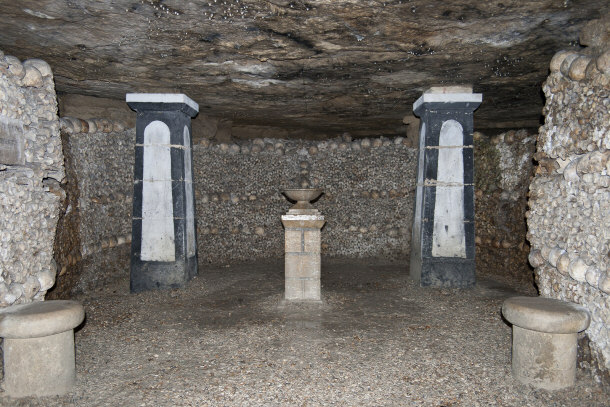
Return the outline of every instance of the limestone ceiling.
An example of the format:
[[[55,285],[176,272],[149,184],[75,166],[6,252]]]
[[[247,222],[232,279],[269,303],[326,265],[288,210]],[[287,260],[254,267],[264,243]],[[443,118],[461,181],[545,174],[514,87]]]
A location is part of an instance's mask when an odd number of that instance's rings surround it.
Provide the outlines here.
[[[608,1],[534,0],[530,1],[368,0],[189,0],[115,0],[93,1],[63,0],[0,0],[0,50],[23,59],[42,58],[53,67],[58,94],[79,94],[123,100],[127,92],[184,92],[199,103],[201,114],[227,118],[236,126],[253,125],[282,127],[291,130],[331,136],[348,131],[354,135],[391,135],[404,132],[403,116],[411,113],[411,106],[425,88],[433,85],[472,84],[476,92],[482,92],[485,100],[475,115],[475,128],[537,127],[543,103],[540,87],[547,75],[549,62],[555,51],[578,45],[578,32],[586,21],[599,17]]]

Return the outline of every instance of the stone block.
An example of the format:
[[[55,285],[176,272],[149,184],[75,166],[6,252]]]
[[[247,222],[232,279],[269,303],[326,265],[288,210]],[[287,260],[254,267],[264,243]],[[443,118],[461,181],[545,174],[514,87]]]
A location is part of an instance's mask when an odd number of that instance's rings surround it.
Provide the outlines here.
[[[513,326],[512,357],[512,372],[514,377],[522,383],[548,390],[556,390],[571,386],[575,383],[577,354],[577,333],[587,328],[590,322],[590,316],[587,310],[578,305],[553,299],[537,297],[514,297],[506,300],[501,308],[504,316]]]
[[[321,245],[321,233],[319,229],[314,230],[304,230],[303,238],[304,242],[304,252],[313,253],[320,253]]]
[[[285,280],[285,300],[301,300],[304,298],[303,291],[304,293],[303,286],[303,280],[296,278],[290,278],[286,277]]]
[[[321,282],[319,278],[314,279],[306,279],[302,281],[303,287],[303,299],[313,301],[321,301]]]
[[[285,261],[285,272],[286,278],[315,278],[319,279],[321,274],[321,263],[319,255],[311,254],[296,255],[287,253]]]
[[[61,395],[71,390],[75,381],[75,357],[73,329],[83,321],[85,313],[82,306],[75,301],[55,301],[37,302],[9,307],[0,311],[0,337],[4,337],[3,346],[4,370],[4,389],[10,397]]]
[[[302,229],[286,229],[285,234],[285,253],[294,252],[303,252],[302,241]]]
[[[556,390],[571,386],[575,383],[577,348],[577,334],[554,334],[534,331],[517,326],[513,326],[512,353],[512,374],[519,382],[548,390]]]

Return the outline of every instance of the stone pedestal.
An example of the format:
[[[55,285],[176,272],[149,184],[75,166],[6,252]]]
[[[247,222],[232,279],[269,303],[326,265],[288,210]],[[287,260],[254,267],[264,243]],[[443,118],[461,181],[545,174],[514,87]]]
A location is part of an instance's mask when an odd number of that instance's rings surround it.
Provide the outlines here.
[[[537,297],[514,297],[506,300],[503,305],[502,310],[503,315],[513,326],[512,355],[512,372],[514,377],[522,383],[548,390],[556,390],[571,386],[575,383],[577,355],[577,333],[588,328],[590,321],[590,316],[587,310],[576,304],[568,303],[553,299]]]
[[[475,284],[474,205],[473,119],[473,112],[482,102],[482,94],[472,94],[472,89],[467,87],[450,87],[446,88],[432,88],[424,93],[414,104],[413,111],[421,120],[420,128],[416,199],[410,261],[410,276],[423,286],[468,287]]]
[[[4,338],[3,346],[4,379],[3,388],[9,396],[14,397],[59,395],[69,392],[73,387],[76,379],[74,338],[73,329],[84,320],[84,308],[77,302],[59,300],[32,303],[8,307],[0,311],[0,337]]]
[[[316,209],[290,209],[287,214],[282,216],[282,222],[285,228],[285,299],[289,301],[321,301],[321,286],[320,282],[321,270],[321,229],[325,222],[324,218]]]
[[[132,292],[158,288],[173,288],[182,286],[197,273],[197,251],[194,192],[192,176],[192,161],[191,118],[198,113],[198,105],[184,94],[127,94],[126,99],[128,105],[137,112],[135,159],[130,288]]]

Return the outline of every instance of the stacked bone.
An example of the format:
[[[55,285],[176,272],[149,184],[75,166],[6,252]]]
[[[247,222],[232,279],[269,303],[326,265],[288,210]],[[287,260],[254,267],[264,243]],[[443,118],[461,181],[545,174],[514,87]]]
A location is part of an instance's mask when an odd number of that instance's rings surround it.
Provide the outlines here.
[[[209,256],[208,261],[217,263],[261,257],[273,258],[282,256],[282,226],[276,219],[287,210],[285,199],[277,191],[283,187],[300,188],[323,188],[326,194],[316,207],[329,218],[322,237],[323,255],[404,258],[408,250],[412,217],[415,163],[416,150],[404,143],[404,137],[389,138],[385,137],[353,140],[347,133],[340,137],[324,141],[261,139],[217,144],[205,138],[194,146],[194,161],[200,256]]]
[[[70,155],[68,162],[73,168],[78,198],[77,206],[80,213],[79,230],[74,232],[80,235],[81,246],[78,253],[72,253],[64,259],[61,269],[65,274],[65,267],[73,265],[88,256],[99,253],[108,248],[113,248],[131,242],[131,219],[133,188],[133,146],[135,135],[133,129],[125,130],[122,123],[101,119],[82,119],[64,116],[60,120],[62,132],[67,135],[66,139],[68,148],[66,154]]]
[[[476,229],[475,243],[477,247],[476,258],[478,274],[489,272],[511,275],[522,280],[531,280],[531,271],[527,264],[529,246],[526,240],[526,226],[523,220],[527,207],[527,197],[528,187],[533,175],[533,157],[535,149],[535,137],[526,130],[513,130],[491,137],[475,131],[474,135],[475,159],[475,223]]]
[[[83,119],[65,116],[60,119],[61,130],[68,134],[106,133],[117,132],[122,132],[125,130],[125,126],[122,122],[107,120],[109,119],[99,118]]]
[[[0,240],[0,307],[44,299],[47,290],[54,284],[56,272],[53,256],[53,244],[60,203],[64,195],[58,183],[64,179],[63,159],[57,114],[57,105],[52,72],[48,64],[38,59],[27,60],[21,63],[17,58],[0,53],[0,125],[11,127],[5,134],[17,133],[17,137],[23,140],[23,160],[8,160],[0,163],[0,229],[2,233]]]
[[[610,211],[610,101],[607,96],[610,89],[610,52],[607,47],[610,30],[610,16],[604,21],[597,20],[588,24],[581,36],[590,47],[579,52],[561,51],[551,60],[551,73],[543,88],[546,95],[545,124],[541,128],[535,157],[539,163],[535,178],[530,187],[530,208],[528,212],[528,238],[531,243],[530,262],[536,269],[536,276],[541,295],[584,305],[592,315],[591,325],[586,333],[589,338],[594,362],[599,368],[596,374],[599,379],[607,377],[610,370],[610,336],[608,330],[610,323],[610,295],[608,215]]]

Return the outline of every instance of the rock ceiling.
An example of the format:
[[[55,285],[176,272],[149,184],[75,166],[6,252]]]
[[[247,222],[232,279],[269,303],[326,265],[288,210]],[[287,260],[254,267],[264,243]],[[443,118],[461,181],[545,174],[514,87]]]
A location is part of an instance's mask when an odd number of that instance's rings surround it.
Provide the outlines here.
[[[201,115],[226,118],[236,126],[272,126],[310,134],[333,136],[347,131],[355,135],[392,135],[404,132],[403,116],[411,114],[411,106],[424,89],[434,85],[472,84],[485,100],[475,115],[476,129],[538,127],[543,103],[541,85],[548,73],[548,64],[555,51],[578,46],[578,33],[583,24],[607,11],[608,1],[535,0],[529,1],[505,0],[476,1],[422,0],[293,0],[106,0],[102,1],[58,0],[0,0],[0,50],[23,59],[42,58],[53,67],[58,94],[77,94],[123,100],[126,92],[184,92],[200,104]]]

